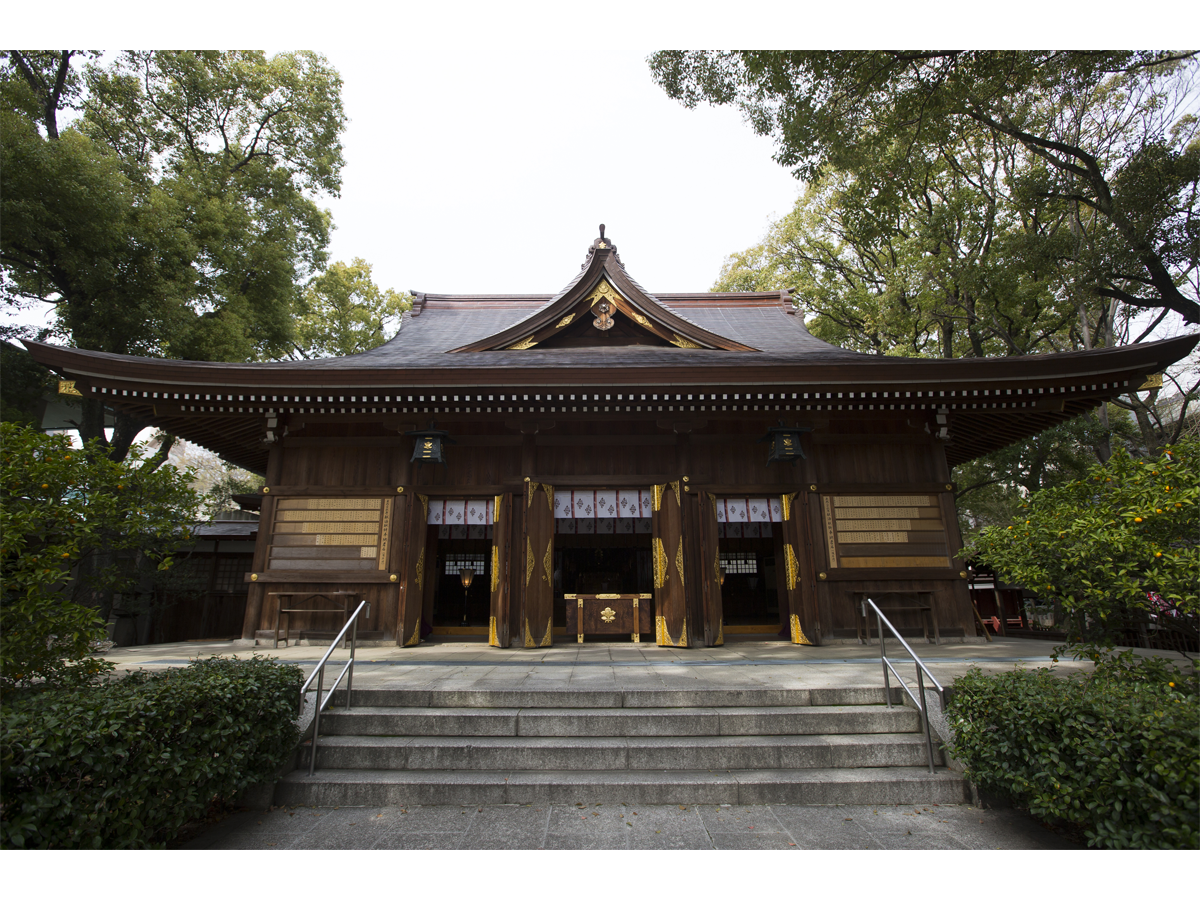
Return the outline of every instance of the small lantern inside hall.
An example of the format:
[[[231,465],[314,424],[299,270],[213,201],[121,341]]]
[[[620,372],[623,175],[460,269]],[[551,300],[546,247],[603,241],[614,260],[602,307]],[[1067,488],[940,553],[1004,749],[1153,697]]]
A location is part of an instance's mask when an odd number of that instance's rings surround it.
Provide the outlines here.
[[[795,463],[797,459],[807,459],[801,447],[799,438],[802,433],[812,432],[813,428],[798,426],[788,427],[780,420],[779,425],[768,429],[768,434],[759,439],[758,443],[769,442],[767,464],[777,461]]]
[[[430,429],[405,432],[406,436],[414,437],[414,450],[410,461],[419,464],[427,462],[440,463],[445,467],[444,444],[455,443],[447,431],[433,429],[434,424],[431,420]]]

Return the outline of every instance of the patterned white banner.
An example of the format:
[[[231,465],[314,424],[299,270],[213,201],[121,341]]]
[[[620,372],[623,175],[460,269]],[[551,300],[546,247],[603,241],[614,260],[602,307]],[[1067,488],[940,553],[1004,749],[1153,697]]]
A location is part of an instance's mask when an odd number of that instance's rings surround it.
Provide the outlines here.
[[[652,492],[635,490],[580,490],[576,491],[558,491],[555,495],[555,517],[559,519],[620,519],[649,518],[652,512]],[[610,532],[585,532],[590,533],[614,533]],[[586,533],[579,531],[572,533]]]
[[[780,498],[726,498],[717,500],[716,506],[718,523],[738,524],[757,522],[783,522],[782,507]]]
[[[458,525],[485,526],[494,524],[493,500],[442,500],[430,499],[427,523],[430,524],[454,526]]]

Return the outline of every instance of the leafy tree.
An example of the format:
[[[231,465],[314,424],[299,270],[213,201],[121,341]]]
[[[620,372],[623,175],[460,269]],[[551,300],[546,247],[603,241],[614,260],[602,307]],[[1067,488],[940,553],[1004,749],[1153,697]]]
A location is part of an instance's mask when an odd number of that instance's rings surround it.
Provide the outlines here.
[[[372,281],[370,265],[360,257],[350,263],[336,262],[309,283],[303,294],[305,311],[297,321],[294,354],[305,359],[332,356],[345,356],[363,352],[383,344],[395,334],[403,311],[411,307],[411,298],[390,289],[382,290]]]
[[[169,569],[173,553],[188,540],[187,525],[194,520],[199,499],[187,485],[187,476],[172,467],[155,468],[135,454],[120,464],[109,459],[97,441],[82,450],[73,448],[67,435],[50,435],[4,421],[0,428],[0,687],[5,689],[42,679],[52,682],[93,675],[103,669],[102,662],[88,657],[93,642],[102,639],[114,592],[135,590],[148,570]],[[143,562],[139,567],[122,566],[122,556]]]
[[[38,401],[52,388],[46,369],[33,362],[28,352],[6,341],[0,341],[0,420],[30,426],[37,425]]]
[[[1081,479],[1031,494],[1011,524],[982,529],[964,552],[976,554],[1009,582],[1023,584],[1071,615],[1068,620],[1073,637],[1114,642],[1127,630],[1154,623],[1162,629],[1179,631],[1195,642],[1200,610],[1200,444],[1185,441],[1148,460],[1138,460],[1120,449],[1106,465],[1093,465]]]
[[[1197,119],[1187,108],[1196,72],[1195,54],[1080,51],[1029,52],[899,51],[859,52],[789,51],[748,52],[662,51],[649,58],[653,77],[670,95],[690,107],[701,101],[738,105],[757,132],[777,138],[777,160],[812,182],[831,170],[849,172],[865,182],[886,187],[898,165],[920,171],[934,157],[960,162],[959,135],[981,131],[1023,156],[1024,164],[1013,185],[1027,214],[1055,218],[1070,213],[1076,238],[1069,257],[1058,256],[1058,265],[1079,294],[1104,297],[1134,308],[1176,312],[1188,324],[1200,323],[1197,276],[1200,263],[1200,226],[1195,216],[1200,167]]]
[[[0,243],[6,303],[37,301],[54,304],[59,334],[81,349],[188,359],[236,361],[281,355],[292,347],[294,313],[301,308],[302,285],[325,265],[331,218],[316,200],[339,192],[342,161],[340,134],[345,122],[337,73],[320,57],[307,51],[267,57],[259,52],[126,52],[108,64],[76,51],[6,51],[0,66],[0,162],[5,174]],[[85,401],[81,437],[100,441],[114,460],[123,459],[144,424],[118,412],[112,441],[105,436],[99,402]]]

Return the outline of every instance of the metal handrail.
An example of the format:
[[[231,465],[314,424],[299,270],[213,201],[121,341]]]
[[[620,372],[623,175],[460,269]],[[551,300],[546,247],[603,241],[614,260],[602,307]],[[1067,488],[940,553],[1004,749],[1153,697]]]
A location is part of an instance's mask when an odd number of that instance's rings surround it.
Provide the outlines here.
[[[945,706],[945,692],[942,686],[871,598],[864,598],[862,605],[862,613],[865,621],[868,606],[875,612],[879,626],[880,652],[887,705],[891,709],[889,668],[899,684],[921,710],[926,739],[928,764],[930,773],[934,773],[934,754],[932,742],[930,721],[922,674],[927,675],[938,692],[939,702],[939,711],[944,712]],[[919,701],[888,659],[885,650],[885,634],[882,625],[887,627],[908,653],[916,665],[916,676]]]
[[[314,774],[319,734],[321,713],[329,703],[342,680],[348,673],[346,707],[350,709],[353,672],[356,652],[357,622],[359,615],[370,606],[367,601],[361,601],[304,684],[300,691],[298,715],[302,713],[307,694],[315,678],[316,682],[317,702],[314,718],[309,771],[309,775]],[[347,630],[350,630],[349,646],[351,656],[322,700],[325,667],[331,655],[346,635]]]

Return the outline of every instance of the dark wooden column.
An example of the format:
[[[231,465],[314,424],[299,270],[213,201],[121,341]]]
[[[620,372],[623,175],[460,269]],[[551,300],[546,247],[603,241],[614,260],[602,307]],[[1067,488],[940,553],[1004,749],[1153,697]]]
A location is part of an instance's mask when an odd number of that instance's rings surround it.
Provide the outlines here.
[[[396,643],[400,646],[416,646],[420,641],[420,623],[424,600],[425,579],[431,575],[426,557],[426,545],[428,510],[428,496],[406,492],[403,496],[406,507],[404,514],[405,527],[402,554],[402,566],[399,579],[399,606],[396,631]]]
[[[683,513],[680,481],[653,486],[652,542],[655,600],[656,643],[661,646],[688,647],[687,611],[683,537]]]
[[[263,572],[266,568],[273,525],[275,499],[270,493],[269,488],[280,484],[282,465],[283,448],[278,442],[269,447],[265,477],[264,496],[259,518],[259,526],[251,572]],[[253,640],[258,629],[263,627],[260,623],[267,585],[252,582],[249,586],[242,638]]]
[[[554,515],[553,510],[553,486],[526,481],[524,503],[525,511],[524,600],[523,644],[525,648],[548,647],[552,642],[553,564]]]
[[[493,539],[490,570],[490,601],[489,646],[508,648],[510,643],[509,590],[508,570],[509,566],[510,531],[512,521],[513,493],[496,494],[494,502]]]
[[[717,497],[710,492],[700,492],[698,499],[698,571],[704,614],[703,636],[705,646],[722,646],[724,642],[723,631],[723,606],[721,593],[717,514],[716,509]]]

